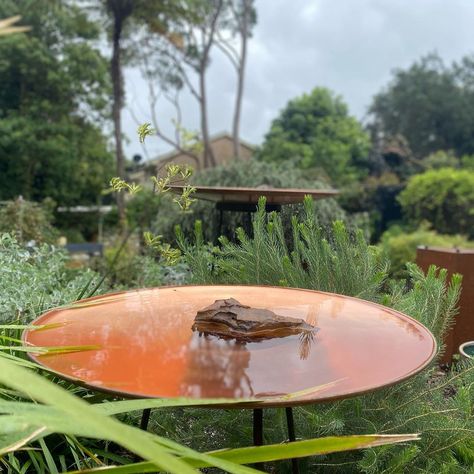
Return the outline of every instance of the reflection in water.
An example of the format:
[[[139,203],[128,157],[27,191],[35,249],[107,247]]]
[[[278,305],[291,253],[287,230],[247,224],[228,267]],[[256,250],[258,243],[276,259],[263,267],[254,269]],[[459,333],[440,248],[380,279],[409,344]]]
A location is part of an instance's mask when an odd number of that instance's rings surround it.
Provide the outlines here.
[[[313,331],[282,338],[253,342],[240,341],[233,338],[226,338],[194,332],[188,347],[186,370],[180,386],[180,391],[184,396],[195,397],[213,397],[218,396],[213,392],[217,386],[219,397],[230,397],[241,398],[255,395],[251,379],[248,374],[252,353],[246,345],[251,344],[252,350],[264,350],[276,345],[285,344],[286,353],[290,344],[298,352],[300,360],[305,360],[309,357],[315,336]]]
[[[181,391],[185,396],[196,397],[211,397],[216,395],[212,391],[219,385],[219,396],[241,398],[254,395],[251,382],[246,372],[249,366],[251,355],[244,342],[233,340],[220,339],[215,336],[201,335],[195,332],[190,342],[188,353],[188,364],[181,385]]]
[[[316,330],[312,332],[302,333],[300,334],[299,339],[300,342],[299,347],[299,355],[301,360],[305,360],[309,357],[311,349],[311,347],[314,341],[315,333],[319,331],[319,329],[316,329]]]

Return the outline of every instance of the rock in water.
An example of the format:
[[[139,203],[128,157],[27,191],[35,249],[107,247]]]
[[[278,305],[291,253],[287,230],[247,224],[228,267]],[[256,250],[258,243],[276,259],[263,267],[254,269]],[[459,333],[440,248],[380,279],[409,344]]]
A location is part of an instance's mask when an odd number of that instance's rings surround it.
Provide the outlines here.
[[[278,338],[296,334],[303,334],[311,337],[317,331],[315,327],[298,318],[287,317],[278,315],[269,310],[253,308],[242,304],[233,298],[216,300],[213,304],[199,311],[196,316],[192,329],[202,333],[216,335],[225,338],[233,338],[244,341],[256,341],[265,339]]]

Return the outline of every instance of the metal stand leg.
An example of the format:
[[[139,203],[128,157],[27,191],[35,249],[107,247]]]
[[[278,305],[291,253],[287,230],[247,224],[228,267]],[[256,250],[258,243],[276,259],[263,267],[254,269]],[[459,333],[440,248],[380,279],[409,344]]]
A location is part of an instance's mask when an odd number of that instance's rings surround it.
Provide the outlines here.
[[[219,213],[219,218],[218,231],[216,237],[216,241],[222,235],[223,231],[223,219],[224,213],[223,215],[223,210],[220,210]]]
[[[246,217],[245,226],[246,232],[249,237],[251,237],[252,231],[252,217],[251,212],[247,212]]]
[[[289,440],[290,442],[295,441],[295,432],[294,423],[293,412],[291,407],[287,407],[286,409],[285,407],[287,423]],[[292,470],[293,474],[299,474],[298,460],[296,459],[291,459],[292,465]]]
[[[144,409],[143,411],[141,420],[140,425],[140,429],[147,431],[145,430],[147,430],[151,412],[151,409]]]
[[[253,409],[253,441],[255,446],[263,446],[263,409]],[[264,469],[264,463],[257,463],[253,466],[257,469],[263,471]]]

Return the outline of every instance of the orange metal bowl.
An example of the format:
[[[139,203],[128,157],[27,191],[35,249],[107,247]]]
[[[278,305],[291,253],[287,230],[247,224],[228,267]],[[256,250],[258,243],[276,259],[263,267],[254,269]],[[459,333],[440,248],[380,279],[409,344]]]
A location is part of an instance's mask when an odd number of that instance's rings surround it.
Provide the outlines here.
[[[357,395],[400,382],[423,369],[436,355],[436,343],[430,332],[416,320],[386,307],[354,298],[308,290],[259,286],[182,286],[138,290],[101,296],[82,301],[72,307],[56,308],[35,320],[34,325],[55,324],[48,329],[24,331],[25,344],[37,346],[73,346],[92,345],[97,349],[50,355],[32,355],[34,360],[65,378],[96,390],[111,392],[126,397],[189,397],[199,399],[221,397],[235,399],[254,397],[258,399],[252,406],[287,406],[318,402]],[[247,343],[200,335],[191,330],[196,312],[219,299],[232,297],[251,307],[266,308],[278,314],[301,318],[320,329],[312,342],[303,341],[297,336]],[[305,392],[286,400],[274,398],[300,391]]]

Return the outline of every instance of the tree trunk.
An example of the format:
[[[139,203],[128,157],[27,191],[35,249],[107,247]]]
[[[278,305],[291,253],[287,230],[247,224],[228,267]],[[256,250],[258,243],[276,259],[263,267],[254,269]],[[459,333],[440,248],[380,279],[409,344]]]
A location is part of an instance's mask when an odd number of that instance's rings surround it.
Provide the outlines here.
[[[223,4],[223,0],[219,0],[219,1],[215,8],[211,21],[208,35],[203,45],[204,47],[202,56],[200,60],[198,72],[199,74],[199,90],[201,113],[201,129],[204,145],[204,167],[215,166],[217,164],[214,152],[210,144],[208,122],[207,96],[206,85],[206,70],[209,63],[209,57],[211,48],[214,42],[214,37],[218,20]],[[207,36],[204,31],[203,31],[203,37]]]
[[[204,147],[203,154],[204,168],[216,166],[216,161],[213,149],[211,147],[209,134],[208,123],[207,97],[206,90],[205,73],[207,61],[207,56],[199,71],[200,104],[201,110],[201,130]]]
[[[239,160],[241,159],[240,146],[240,125],[242,102],[243,97],[244,81],[246,61],[247,51],[248,29],[248,23],[247,0],[244,0],[244,12],[240,31],[241,39],[241,48],[240,61],[238,69],[237,88],[233,122],[233,146],[235,159]]]
[[[122,135],[121,112],[123,105],[124,96],[122,71],[121,66],[121,45],[120,43],[122,31],[122,20],[115,15],[113,27],[113,51],[111,63],[111,74],[113,89],[113,115],[116,162],[116,170],[118,177],[125,179],[125,162],[122,144]],[[125,214],[125,207],[124,194],[120,192],[116,194],[117,200],[117,204],[120,223],[121,228],[124,229],[126,225]]]

